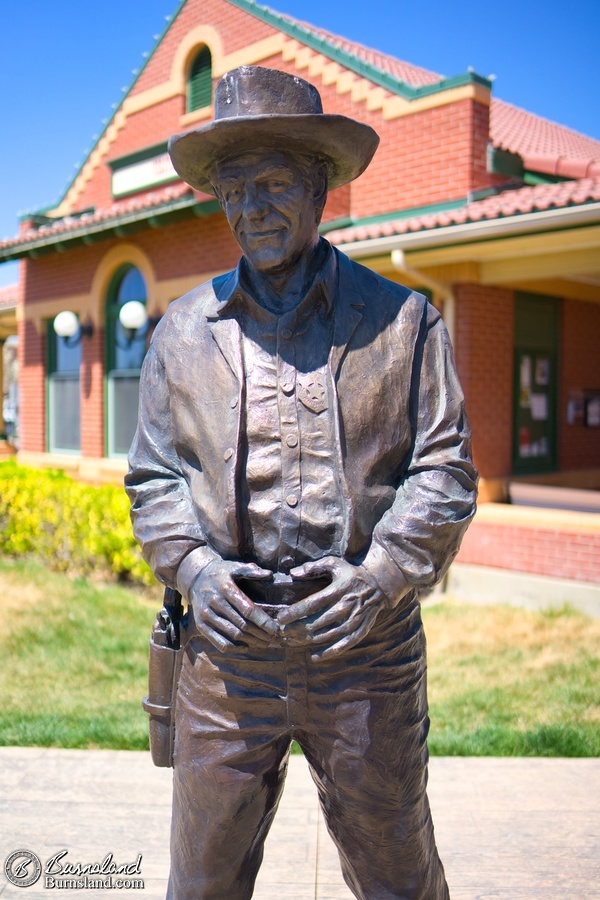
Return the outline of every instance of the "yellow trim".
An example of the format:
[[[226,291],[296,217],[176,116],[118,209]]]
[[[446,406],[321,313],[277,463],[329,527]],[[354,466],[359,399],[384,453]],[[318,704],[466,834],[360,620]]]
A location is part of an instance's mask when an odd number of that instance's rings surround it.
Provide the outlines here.
[[[23,318],[27,321],[33,322],[38,332],[42,331],[44,321],[57,315],[60,311],[68,309],[78,314],[83,321],[90,317],[95,327],[103,326],[105,319],[106,299],[110,282],[117,269],[124,264],[131,264],[140,270],[146,285],[148,310],[152,314],[157,306],[158,290],[154,270],[150,259],[137,245],[125,243],[113,247],[107,251],[96,268],[89,293],[73,294],[27,304],[23,307]]]
[[[420,267],[465,261],[473,261],[486,262],[497,259],[534,255],[543,252],[558,254],[564,251],[596,248],[600,247],[600,225],[558,231],[544,232],[521,236],[500,238],[475,242],[456,244],[420,250],[406,251],[412,265]]]
[[[469,84],[464,86],[443,91],[412,101],[408,101],[396,95],[387,99],[383,105],[383,120],[390,120],[408,115],[451,104],[467,99],[473,100],[487,106],[491,104],[491,93],[489,89],[479,84]]]
[[[126,97],[107,130],[86,162],[61,204],[47,214],[51,216],[61,217],[70,213],[81,193],[107,155],[110,147],[124,126],[129,116],[178,96],[185,96],[187,71],[185,67],[193,51],[202,43],[206,44],[211,52],[214,77],[219,77],[228,70],[244,64],[253,64],[280,52],[284,41],[284,36],[280,33],[254,43],[240,51],[224,55],[220,36],[216,30],[207,26],[200,26],[186,35],[175,54],[168,81],[142,92]],[[186,123],[184,114],[180,120],[183,128]]]
[[[488,285],[496,284],[515,289],[532,290],[553,296],[592,302],[600,302],[600,225],[593,226],[459,244],[404,252],[410,265],[429,272],[435,277],[450,282],[467,281]],[[378,268],[376,259],[373,267],[383,272],[381,266],[387,264],[383,262]],[[587,274],[589,282],[584,281]]]
[[[481,284],[503,283],[515,279],[523,279],[528,280],[539,278],[566,277],[600,272],[600,260],[598,252],[598,246],[592,248],[568,250],[561,252],[547,252],[525,256],[481,262],[480,266]]]
[[[336,93],[340,95],[350,92],[353,102],[365,102],[367,109],[371,111],[382,110],[383,118],[389,120],[469,99],[475,100],[489,107],[491,100],[491,93],[489,89],[480,84],[471,84],[426,96],[418,100],[410,101],[393,94],[314,51],[294,39],[287,39],[282,50],[282,59],[286,62],[293,62],[298,69],[307,69],[311,78],[321,77],[324,85],[335,85]]]
[[[127,117],[131,115],[135,114],[185,93],[179,90],[179,87],[170,80],[147,90],[126,98],[123,102],[122,110]]]
[[[547,272],[545,269],[544,277],[527,280],[512,277],[502,285],[515,290],[528,291],[550,296],[586,302],[600,302],[600,277],[597,284],[589,283],[575,279],[559,278],[546,278]],[[448,284],[467,283],[478,284],[482,283],[480,263],[467,260],[435,266],[424,266],[419,269],[429,277]],[[398,274],[394,272],[390,253],[380,257],[361,259],[362,264],[393,280],[397,280]],[[413,256],[407,252],[406,257],[412,264]]]
[[[322,67],[321,74],[322,82],[324,86],[328,86],[336,81],[342,69],[340,65],[336,62],[328,62]],[[285,53],[283,57],[284,61],[286,58]]]
[[[188,73],[193,58],[200,47],[206,45],[210,51],[213,78],[221,67],[224,54],[222,40],[216,29],[206,25],[200,25],[188,32],[178,46],[172,60],[169,84],[174,95],[186,93]]]
[[[95,325],[103,324],[105,320],[106,301],[110,283],[116,271],[121,265],[130,264],[138,268],[144,279],[146,290],[146,305],[151,315],[156,305],[156,276],[150,259],[140,247],[132,243],[125,243],[114,246],[103,256],[94,273],[90,294],[91,307],[90,312]]]
[[[224,54],[222,40],[218,31],[210,26],[200,25],[186,34],[174,54],[169,80],[152,88],[126,97],[107,130],[86,162],[62,203],[48,214],[59,217],[68,214],[98,167],[107,155],[120,130],[124,127],[129,116],[178,96],[185,97],[187,73],[192,56],[199,46],[206,45],[211,52],[213,77],[218,78],[229,70],[245,64],[255,64],[280,53],[283,61],[292,62],[300,70],[307,69],[310,78],[321,77],[325,85],[335,85],[336,92],[341,95],[350,92],[353,102],[365,103],[367,110],[374,111],[381,110],[384,119],[389,120],[467,99],[473,99],[485,105],[490,103],[490,90],[481,85],[474,84],[436,93],[412,102],[398,97],[298,42],[279,32],[228,55]],[[181,128],[213,116],[212,106],[180,117]]]
[[[214,114],[214,107],[211,105],[193,111],[185,114],[180,117],[180,125],[185,128],[187,125],[202,121],[212,119]]]
[[[419,266],[420,270],[429,277],[448,284],[462,282],[479,283],[479,264],[469,260],[437,266]],[[360,257],[361,264],[392,280],[398,281],[400,277],[392,261],[392,257],[390,251],[384,254],[371,257]],[[416,254],[405,252],[407,262],[412,266],[416,267],[414,261]]]
[[[600,303],[600,284],[588,284],[575,279],[569,280],[560,278],[546,279],[541,278],[527,281],[511,280],[509,287],[515,290],[529,291],[535,293],[584,302]]]
[[[147,291],[147,304],[150,314],[165,312],[169,303],[205,282],[223,274],[223,269],[189,276],[160,281],[156,280],[149,259],[136,245],[124,244],[112,248],[101,261],[96,270],[90,292],[83,294],[74,294],[28,304],[19,310],[19,315],[23,320],[33,322],[38,332],[42,332],[44,322],[66,309],[74,311],[84,322],[89,316],[96,327],[103,325],[105,318],[106,298],[111,279],[120,265],[129,263],[139,268],[145,280]]]
[[[44,301],[39,301],[35,303],[28,303],[23,307],[21,317],[23,321],[32,322],[38,333],[42,333],[44,322],[55,317],[60,311],[69,310],[77,314],[81,320],[85,321],[86,317],[92,313],[89,293],[80,295],[69,295]]]
[[[254,64],[275,55],[279,54],[282,49],[284,41],[284,35],[279,32],[271,36],[227,55],[223,59],[222,66],[218,68],[213,68],[213,73],[216,77],[220,77],[228,71],[243,65]]]

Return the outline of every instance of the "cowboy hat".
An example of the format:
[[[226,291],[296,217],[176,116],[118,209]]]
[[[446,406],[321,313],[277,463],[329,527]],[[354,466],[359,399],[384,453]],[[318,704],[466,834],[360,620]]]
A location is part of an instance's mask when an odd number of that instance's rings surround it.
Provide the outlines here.
[[[174,168],[183,180],[199,191],[214,194],[215,190],[210,180],[211,171],[216,164],[254,150],[280,150],[299,153],[323,159],[328,167],[330,190],[356,179],[368,166],[379,143],[379,136],[370,126],[342,115],[324,114],[319,93],[315,87],[301,78],[276,70],[253,66],[242,66],[223,75],[215,90],[215,120],[195,130],[172,136],[169,142],[169,151]]]

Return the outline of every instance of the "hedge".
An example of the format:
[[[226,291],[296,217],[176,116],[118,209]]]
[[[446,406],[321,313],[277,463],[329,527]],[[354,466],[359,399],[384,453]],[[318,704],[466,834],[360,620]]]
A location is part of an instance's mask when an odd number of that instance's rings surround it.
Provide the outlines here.
[[[110,485],[94,486],[77,482],[59,470],[39,470],[22,466],[11,460],[0,464],[0,552],[7,556],[35,558],[53,570],[79,576],[97,576],[105,579],[135,582],[148,585],[156,582],[144,560],[133,536],[129,515],[129,502],[123,488]]]

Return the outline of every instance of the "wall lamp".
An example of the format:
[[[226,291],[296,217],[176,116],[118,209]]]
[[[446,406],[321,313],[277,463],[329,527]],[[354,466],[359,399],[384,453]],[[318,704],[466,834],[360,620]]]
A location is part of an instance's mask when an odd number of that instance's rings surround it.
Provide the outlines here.
[[[63,338],[64,342],[70,346],[74,346],[81,341],[82,337],[92,338],[94,328],[92,323],[85,324],[81,324],[77,315],[71,311],[66,310],[61,312],[54,318],[53,325],[53,329],[57,336]]]
[[[126,334],[128,342],[133,341],[140,330],[144,328],[147,324],[151,327],[156,326],[160,320],[161,316],[155,317],[148,316],[146,305],[140,301],[132,300],[124,304],[119,311],[119,321]]]

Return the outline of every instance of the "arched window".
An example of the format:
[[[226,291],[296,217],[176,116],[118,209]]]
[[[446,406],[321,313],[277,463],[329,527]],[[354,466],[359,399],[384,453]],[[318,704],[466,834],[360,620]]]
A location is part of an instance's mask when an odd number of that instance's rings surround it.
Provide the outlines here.
[[[212,63],[210,50],[204,45],[194,57],[190,68],[187,85],[187,113],[208,106],[212,103]]]
[[[109,289],[106,322],[107,386],[107,450],[110,457],[119,457],[127,454],[133,438],[137,424],[140,371],[147,347],[148,322],[131,336],[119,321],[120,308],[127,302],[136,300],[146,304],[146,288],[144,280],[138,269],[132,266],[125,266],[118,270]]]

